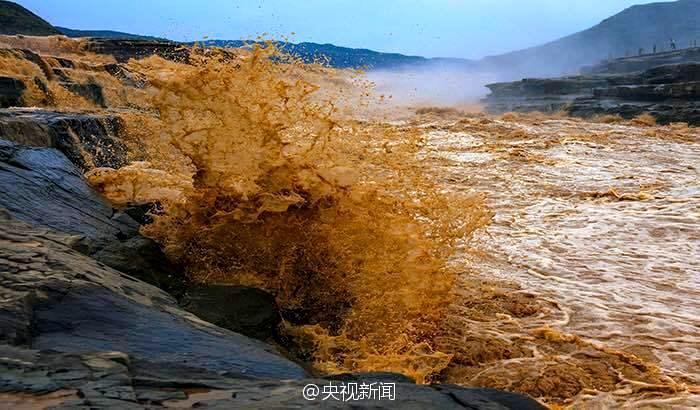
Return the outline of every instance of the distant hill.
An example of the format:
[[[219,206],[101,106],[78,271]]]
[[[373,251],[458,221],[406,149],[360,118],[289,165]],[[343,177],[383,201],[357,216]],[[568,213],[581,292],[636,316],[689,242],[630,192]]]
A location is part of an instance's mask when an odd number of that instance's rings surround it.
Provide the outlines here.
[[[144,40],[167,40],[165,39],[156,37],[133,34],[108,30],[81,30],[73,29],[57,26],[55,26],[56,29],[66,36],[75,38],[82,37],[110,38],[119,39]]]
[[[641,47],[645,53],[651,52],[655,43],[658,51],[668,51],[670,47],[670,38],[674,40],[678,48],[686,48],[693,41],[700,43],[700,0],[681,0],[673,2],[654,3],[633,6],[605,20],[591,28],[543,45],[483,59],[481,63],[494,69],[510,72],[515,76],[550,76],[577,72],[580,67],[594,64],[610,56],[617,57],[637,54]]]
[[[43,36],[48,35],[56,35],[61,33],[50,24],[38,16],[34,14],[25,8],[15,3],[7,1],[0,0],[0,34],[17,34]]]

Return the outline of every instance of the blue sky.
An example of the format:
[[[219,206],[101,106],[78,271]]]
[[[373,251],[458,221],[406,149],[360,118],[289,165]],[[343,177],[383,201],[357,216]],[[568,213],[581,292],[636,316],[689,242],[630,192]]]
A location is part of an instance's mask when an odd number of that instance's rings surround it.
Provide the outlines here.
[[[193,0],[19,0],[18,2],[55,25],[78,29],[107,29],[165,37],[177,40],[196,40],[205,37],[223,39],[247,39],[266,32],[278,37],[295,32],[292,41],[309,41],[431,57],[441,56],[446,57],[478,58],[536,45],[589,27],[631,5],[654,2],[641,0],[356,0]]]

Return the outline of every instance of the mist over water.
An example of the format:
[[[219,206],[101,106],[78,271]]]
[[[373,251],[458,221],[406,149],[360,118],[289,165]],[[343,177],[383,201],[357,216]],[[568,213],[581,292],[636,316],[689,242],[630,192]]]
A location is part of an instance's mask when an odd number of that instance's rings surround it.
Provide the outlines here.
[[[445,106],[449,105],[472,104],[476,103],[490,91],[484,85],[502,80],[503,76],[494,72],[477,71],[457,65],[428,64],[423,66],[391,70],[372,70],[367,73],[366,78],[375,84],[375,92],[380,95],[391,96],[394,103],[398,105],[441,105]]]

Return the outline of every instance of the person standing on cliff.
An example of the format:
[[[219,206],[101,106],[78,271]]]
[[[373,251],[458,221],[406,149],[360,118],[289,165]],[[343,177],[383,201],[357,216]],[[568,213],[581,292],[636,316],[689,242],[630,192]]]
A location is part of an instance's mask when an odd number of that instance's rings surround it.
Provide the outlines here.
[[[675,41],[671,38],[670,41],[671,50],[675,51],[677,49]]]
[[[655,43],[653,46],[653,54],[656,54],[657,50],[657,46]]]

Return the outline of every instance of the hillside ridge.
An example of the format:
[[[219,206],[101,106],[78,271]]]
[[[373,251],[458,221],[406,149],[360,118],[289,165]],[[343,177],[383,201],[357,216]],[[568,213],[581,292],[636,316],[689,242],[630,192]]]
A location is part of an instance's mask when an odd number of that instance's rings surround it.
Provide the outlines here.
[[[20,5],[9,1],[0,0],[0,34],[7,34],[36,35],[40,36],[61,34],[58,30],[49,23]]]

